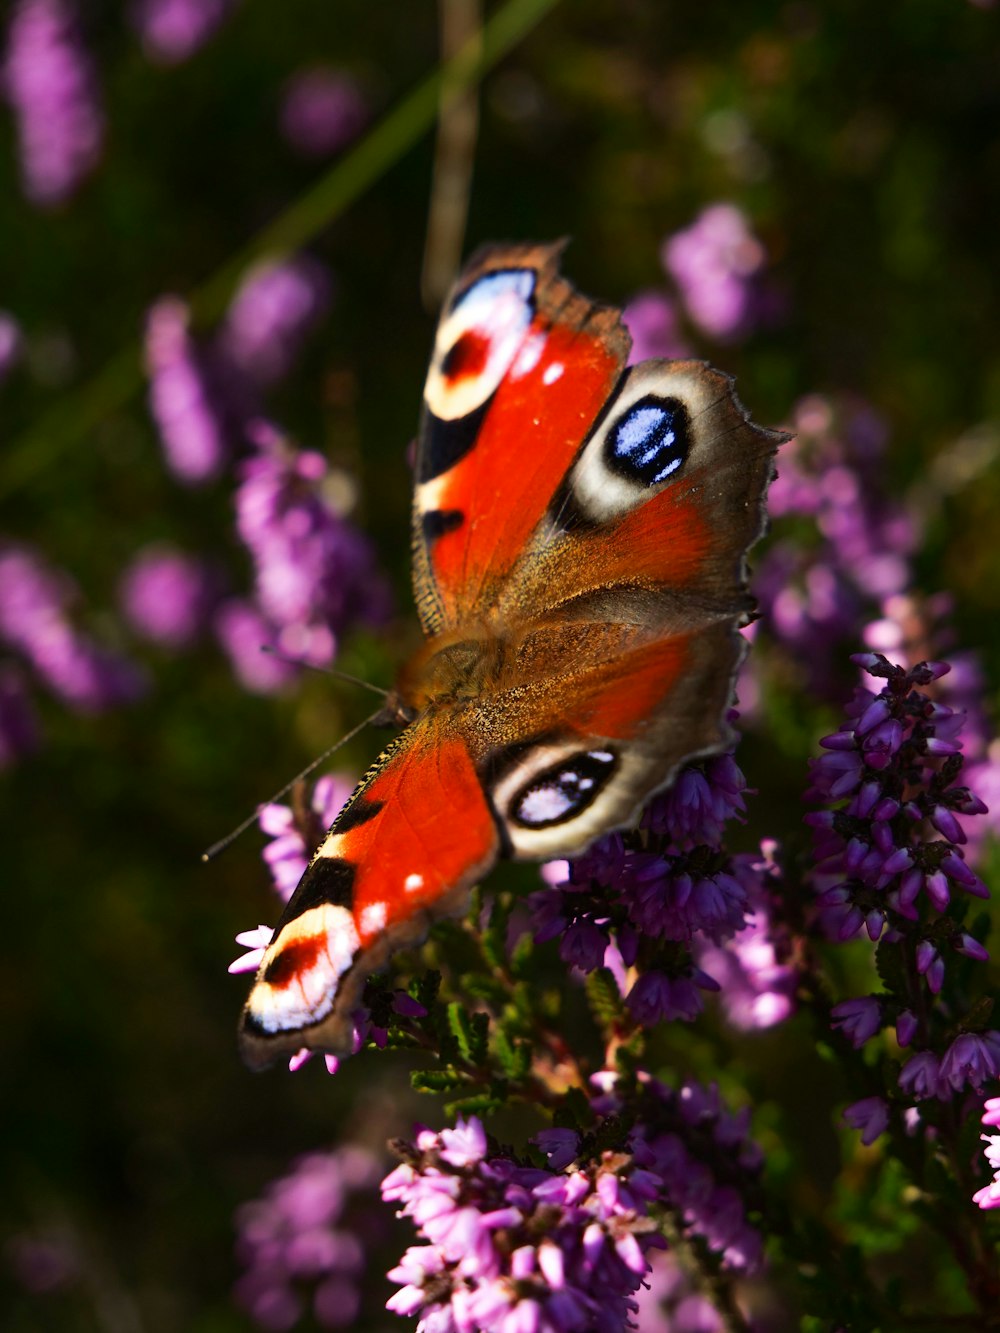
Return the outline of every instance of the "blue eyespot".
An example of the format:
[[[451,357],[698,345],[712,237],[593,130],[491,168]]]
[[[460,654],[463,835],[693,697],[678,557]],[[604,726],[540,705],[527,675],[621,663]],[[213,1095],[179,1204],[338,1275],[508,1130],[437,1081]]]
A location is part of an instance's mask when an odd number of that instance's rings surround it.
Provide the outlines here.
[[[650,486],[660,483],[677,470],[685,460],[688,452],[688,416],[685,406],[675,398],[662,399],[649,395],[634,403],[610,426],[606,438],[607,465],[619,474]]]

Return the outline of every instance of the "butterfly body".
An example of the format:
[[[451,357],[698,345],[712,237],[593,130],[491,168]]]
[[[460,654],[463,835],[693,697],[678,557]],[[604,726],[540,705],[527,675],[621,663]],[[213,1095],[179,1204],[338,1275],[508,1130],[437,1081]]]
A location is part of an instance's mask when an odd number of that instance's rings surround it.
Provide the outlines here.
[[[557,247],[503,247],[485,251],[467,266],[442,314],[425,390],[413,510],[414,583],[425,642],[401,672],[389,709],[409,723],[371,769],[323,841],[278,924],[241,1021],[241,1046],[255,1068],[304,1046],[337,1052],[349,1050],[363,982],[394,950],[422,939],[435,918],[464,911],[471,887],[501,856],[540,860],[579,854],[597,835],[632,822],[644,802],[689,758],[717,751],[732,739],[725,718],[743,648],[738,629],[753,607],[746,587],[745,552],[761,533],[772,454],[784,436],[752,426],[725,376],[700,362],[646,362],[626,369],[629,340],[617,311],[589,302],[557,274]]]

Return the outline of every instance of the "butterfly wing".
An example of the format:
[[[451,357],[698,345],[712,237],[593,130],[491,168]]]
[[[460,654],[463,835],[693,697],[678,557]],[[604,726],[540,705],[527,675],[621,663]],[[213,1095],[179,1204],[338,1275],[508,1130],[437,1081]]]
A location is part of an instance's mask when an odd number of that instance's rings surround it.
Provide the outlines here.
[[[334,823],[285,908],[260,967],[240,1023],[240,1046],[247,1064],[257,1069],[303,1047],[342,1053],[351,1050],[353,1021],[365,978],[385,962],[391,952],[424,939],[431,920],[464,911],[470,887],[494,864],[501,840],[477,776],[472,756],[453,719],[440,714],[415,721],[380,757]]]

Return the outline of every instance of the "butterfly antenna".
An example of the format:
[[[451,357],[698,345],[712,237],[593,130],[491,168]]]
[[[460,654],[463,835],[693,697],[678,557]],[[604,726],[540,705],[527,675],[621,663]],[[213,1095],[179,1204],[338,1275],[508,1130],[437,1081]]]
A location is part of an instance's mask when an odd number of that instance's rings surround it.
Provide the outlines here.
[[[349,742],[380,716],[383,710],[378,710],[352,729],[335,743],[309,763],[306,767],[261,805],[274,803],[290,792],[295,785],[304,779],[337,750]],[[247,829],[258,820],[260,805],[256,810],[227,835],[203,852],[201,858],[202,862],[208,862],[228,847]]]
[[[377,694],[381,697],[388,699],[390,692],[368,681],[336,668],[316,664],[286,655],[268,644],[261,644],[260,651],[272,656],[288,665],[309,670],[330,676],[361,687]]]

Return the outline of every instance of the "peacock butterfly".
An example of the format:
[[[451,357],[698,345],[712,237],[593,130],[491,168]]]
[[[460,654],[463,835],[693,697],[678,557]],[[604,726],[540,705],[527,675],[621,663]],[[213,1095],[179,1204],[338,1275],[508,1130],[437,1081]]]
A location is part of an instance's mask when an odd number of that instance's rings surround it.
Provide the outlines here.
[[[392,705],[406,726],[373,765],[333,824],[297,887],[266,950],[241,1020],[241,1053],[255,1069],[303,1048],[339,1053],[349,1050],[363,982],[397,949],[423,940],[433,920],[465,911],[471,888],[502,857],[543,860],[579,854],[596,836],[634,821],[643,802],[670,782],[681,763],[731,744],[726,715],[743,646],[738,630],[752,609],[745,564],[747,550],[762,534],[773,453],[786,436],[752,425],[727,376],[698,361],[647,361],[625,368],[631,341],[617,309],[593,303],[557,272],[561,246],[517,245],[483,249],[465,267],[442,312],[426,384],[417,453],[412,536],[416,601],[426,641],[400,674]]]

